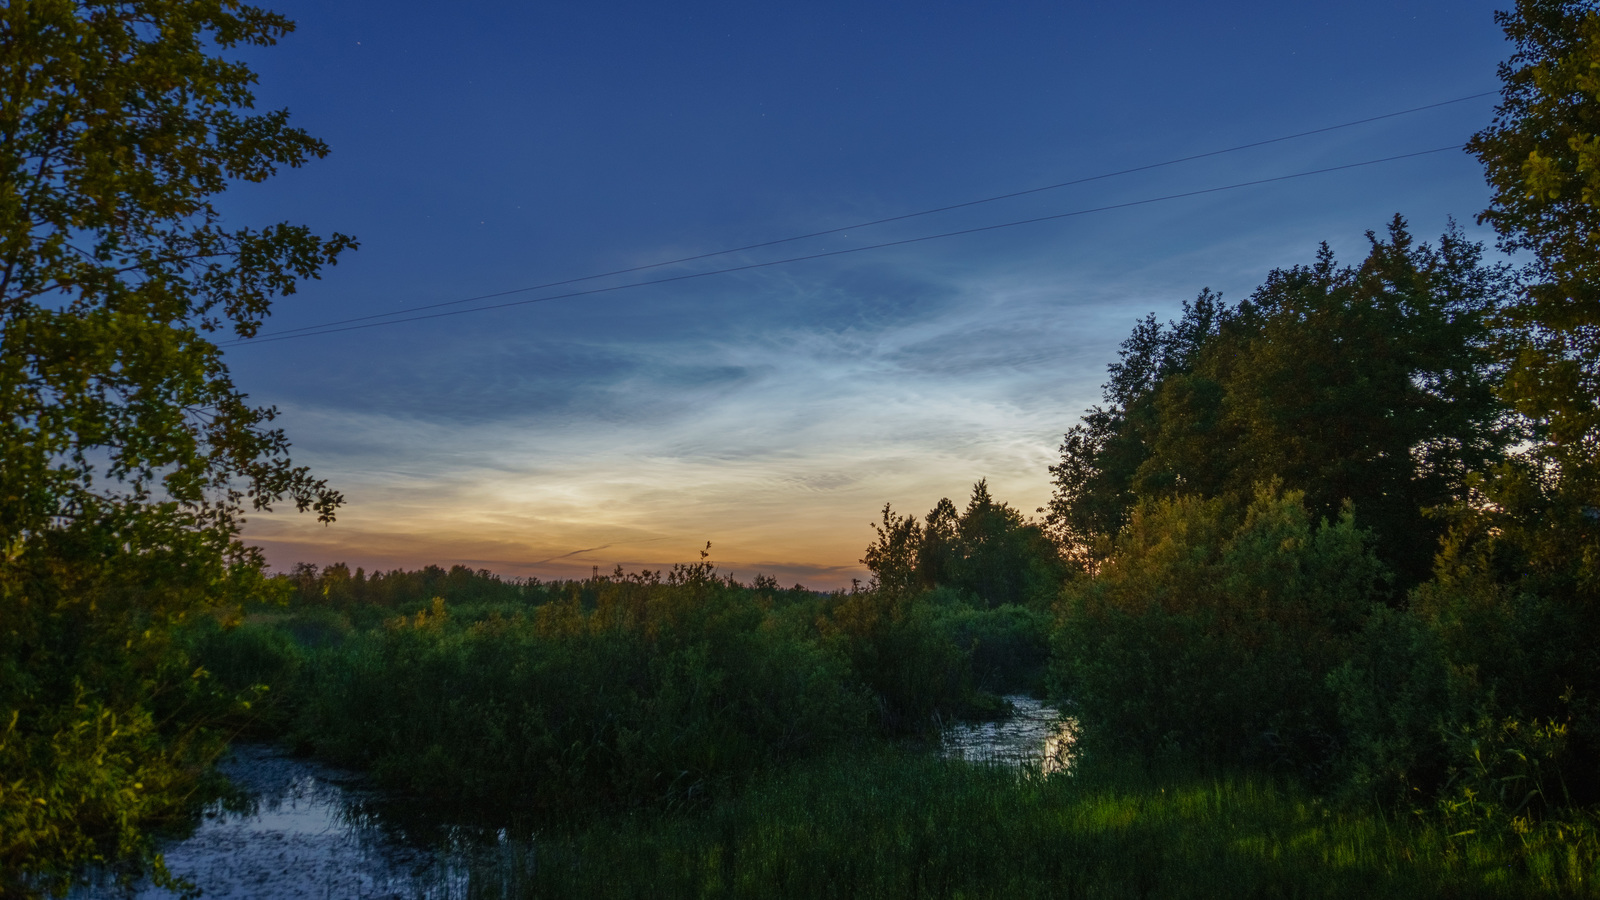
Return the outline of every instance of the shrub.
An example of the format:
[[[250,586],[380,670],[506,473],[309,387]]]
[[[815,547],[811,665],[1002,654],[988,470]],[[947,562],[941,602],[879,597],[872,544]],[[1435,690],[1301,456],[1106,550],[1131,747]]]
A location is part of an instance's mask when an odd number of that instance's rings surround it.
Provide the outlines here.
[[[1181,498],[1140,506],[1118,539],[1113,554],[1096,576],[1069,583],[1062,593],[1055,644],[1055,688],[1079,719],[1085,746],[1150,756],[1180,752],[1199,760],[1242,761],[1319,774],[1331,758],[1337,726],[1336,701],[1325,677],[1343,662],[1384,581],[1384,573],[1348,508],[1337,522],[1312,523],[1299,493],[1263,487],[1243,510],[1222,499]]]

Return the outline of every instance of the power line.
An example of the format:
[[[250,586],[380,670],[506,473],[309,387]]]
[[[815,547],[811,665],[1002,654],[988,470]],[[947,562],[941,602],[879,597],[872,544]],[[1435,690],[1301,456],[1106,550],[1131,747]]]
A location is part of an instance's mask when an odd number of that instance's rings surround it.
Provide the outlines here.
[[[624,284],[482,306],[358,324],[331,323],[325,326],[309,326],[298,333],[280,333],[249,340],[236,340],[227,344],[256,345],[493,310],[661,284],[843,255],[865,251],[1003,229],[1156,203],[1392,162],[1461,149],[1463,144],[1449,146],[1302,172],[1049,215],[861,246]]]
[[[281,337],[303,331],[310,332],[332,327],[479,301],[649,270],[751,250],[758,249],[946,212],[1156,169],[1329,132],[1420,112],[1494,95],[1498,91],[1488,91],[1453,99],[1273,138],[1115,171],[1002,194],[809,233],[536,285],[345,319],[270,333],[263,338]]]

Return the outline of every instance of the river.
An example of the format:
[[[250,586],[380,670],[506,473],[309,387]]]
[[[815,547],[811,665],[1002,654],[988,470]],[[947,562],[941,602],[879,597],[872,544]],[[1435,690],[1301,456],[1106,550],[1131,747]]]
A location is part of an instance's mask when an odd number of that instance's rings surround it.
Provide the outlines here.
[[[293,756],[270,744],[237,744],[219,767],[251,799],[246,809],[209,808],[194,833],[163,848],[169,870],[201,887],[205,900],[320,900],[349,898],[411,900],[448,900],[497,893],[492,885],[516,882],[518,870],[533,863],[534,846],[506,835],[442,824],[399,812],[390,797],[372,787],[363,776]],[[1055,710],[1030,697],[1008,696],[1015,715],[995,722],[955,724],[945,730],[940,750],[948,757],[1026,767],[1047,773],[1063,770],[1070,761],[1072,731]],[[105,882],[81,885],[69,894],[70,900],[173,900],[179,894],[144,883],[127,891]]]

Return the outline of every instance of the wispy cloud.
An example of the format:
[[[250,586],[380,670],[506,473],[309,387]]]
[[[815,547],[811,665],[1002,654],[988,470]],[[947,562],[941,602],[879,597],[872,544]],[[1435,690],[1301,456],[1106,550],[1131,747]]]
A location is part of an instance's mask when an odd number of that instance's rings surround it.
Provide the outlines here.
[[[264,516],[248,530],[279,567],[304,559],[400,566],[471,559],[499,572],[547,577],[586,575],[593,565],[654,568],[691,559],[707,539],[723,567],[751,575],[764,568],[834,588],[866,574],[858,561],[872,534],[869,524],[884,501],[920,513],[944,495],[960,500],[980,477],[1000,496],[1029,513],[1049,499],[1048,473],[1062,434],[1097,396],[1105,365],[1134,320],[1153,309],[1165,317],[1207,283],[1240,295],[1266,272],[1192,259],[1113,274],[1086,262],[1083,276],[1024,257],[1003,266],[961,269],[931,260],[914,279],[882,265],[812,273],[771,272],[686,298],[677,294],[624,306],[588,330],[442,336],[385,358],[367,357],[344,368],[339,390],[328,390],[329,378],[285,383],[278,401],[300,458],[334,481],[352,501],[335,526],[324,530],[290,516]],[[1287,263],[1311,256],[1257,238],[1257,245],[1231,247],[1241,256]]]

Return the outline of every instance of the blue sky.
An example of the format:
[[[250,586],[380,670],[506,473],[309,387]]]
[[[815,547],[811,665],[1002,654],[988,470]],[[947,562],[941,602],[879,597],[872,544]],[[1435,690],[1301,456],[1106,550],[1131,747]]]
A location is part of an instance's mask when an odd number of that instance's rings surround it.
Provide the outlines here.
[[[295,122],[330,143],[329,158],[227,194],[222,208],[233,223],[298,222],[357,235],[363,247],[279,306],[265,333],[514,289],[807,233],[1181,157],[1494,90],[1505,47],[1488,2],[1194,3],[417,3],[273,3],[300,24],[278,47],[245,53],[260,75],[258,106],[291,108]],[[1240,300],[1274,267],[1309,261],[1324,239],[1348,262],[1396,212],[1431,239],[1453,218],[1487,241],[1472,219],[1488,198],[1477,163],[1452,152],[978,234],[419,322],[228,349],[236,379],[255,401],[278,406],[297,456],[346,492],[350,502],[332,528],[286,512],[251,517],[246,533],[279,569],[303,561],[382,567],[464,563],[510,575],[557,577],[691,560],[707,540],[723,569],[831,588],[865,575],[858,561],[883,502],[917,513],[987,477],[996,495],[1029,512],[1046,502],[1059,437],[1093,401],[1118,343],[1145,312],[1168,316],[1205,286]],[[1458,144],[1488,121],[1493,100],[1487,97],[1302,139],[891,224],[589,283],[597,288],[1123,203]]]

